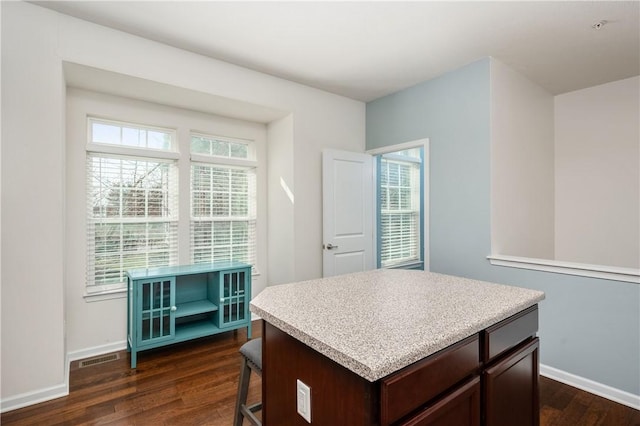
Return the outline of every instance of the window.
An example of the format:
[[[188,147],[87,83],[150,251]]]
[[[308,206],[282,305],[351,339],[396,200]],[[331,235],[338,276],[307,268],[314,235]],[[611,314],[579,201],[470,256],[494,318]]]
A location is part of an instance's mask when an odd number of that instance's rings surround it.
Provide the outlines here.
[[[203,135],[197,135],[193,134],[191,138],[191,154],[203,154],[209,156],[215,156],[225,158],[238,158],[249,159],[249,144],[245,141],[236,141],[220,138],[211,137]]]
[[[255,161],[249,158],[252,154],[249,143],[193,134],[191,138],[192,159],[198,159],[191,166],[191,262],[196,263],[230,260],[248,263],[255,265],[256,187]],[[237,158],[243,161],[230,161]]]
[[[378,172],[378,267],[396,267],[408,265],[419,266],[422,259],[422,221],[421,216],[422,148],[415,148],[377,156]]]
[[[181,157],[177,151],[176,131],[128,123],[88,118],[89,135],[87,149],[87,284],[89,293],[99,293],[124,287],[126,270],[132,268],[177,265],[180,258],[199,263],[235,260],[256,265],[256,155],[252,141],[192,133],[184,146],[191,151],[191,155]],[[183,168],[189,175],[189,190],[179,194],[178,176]],[[189,232],[189,243],[179,247],[181,228]]]
[[[173,138],[171,132],[138,126],[136,127],[130,125],[94,120],[92,120],[91,132],[92,136],[91,142],[95,144],[101,144],[121,146],[125,147],[164,150],[170,150]]]
[[[130,268],[163,266],[177,263],[178,250],[177,243],[178,221],[177,167],[176,160],[129,155],[131,147],[149,149],[149,155],[153,155],[152,150],[163,150],[169,152],[176,136],[169,130],[135,127],[128,124],[89,119],[89,140],[87,156],[87,199],[88,203],[87,236],[87,283],[103,290],[113,286],[121,286],[125,279],[125,271]],[[102,152],[105,146],[118,146],[118,154]]]

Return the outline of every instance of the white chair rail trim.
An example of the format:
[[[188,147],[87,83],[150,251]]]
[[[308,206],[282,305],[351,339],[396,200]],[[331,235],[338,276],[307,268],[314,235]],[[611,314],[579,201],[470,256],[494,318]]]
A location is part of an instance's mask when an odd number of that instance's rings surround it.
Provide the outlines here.
[[[533,270],[596,278],[640,284],[640,269],[576,263],[552,260],[521,257],[493,254],[486,257],[492,265]]]

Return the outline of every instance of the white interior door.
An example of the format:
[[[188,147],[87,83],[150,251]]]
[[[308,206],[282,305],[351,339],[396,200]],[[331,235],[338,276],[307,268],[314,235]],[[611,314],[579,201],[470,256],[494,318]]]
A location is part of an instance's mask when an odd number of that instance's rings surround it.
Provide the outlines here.
[[[374,211],[373,158],[368,154],[331,150],[324,150],[323,155],[323,277],[373,269],[375,264],[374,241]]]

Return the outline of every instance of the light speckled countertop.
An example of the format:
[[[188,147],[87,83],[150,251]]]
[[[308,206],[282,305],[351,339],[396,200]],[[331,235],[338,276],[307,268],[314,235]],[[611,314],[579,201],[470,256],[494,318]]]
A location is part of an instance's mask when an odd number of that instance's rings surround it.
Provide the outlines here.
[[[278,328],[369,381],[375,381],[453,344],[543,300],[544,292],[427,272],[403,270],[376,270],[359,273],[268,287],[251,301],[250,310]]]

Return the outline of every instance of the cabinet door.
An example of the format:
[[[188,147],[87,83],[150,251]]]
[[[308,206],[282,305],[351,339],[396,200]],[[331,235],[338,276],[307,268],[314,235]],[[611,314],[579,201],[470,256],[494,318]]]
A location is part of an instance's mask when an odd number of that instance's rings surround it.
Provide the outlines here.
[[[250,269],[243,269],[239,270],[223,271],[220,274],[220,297],[219,320],[219,327],[221,328],[235,325],[239,323],[243,323],[247,321],[249,313],[248,308],[248,301],[250,297]]]
[[[137,324],[137,345],[142,346],[173,339],[175,332],[175,277],[167,277],[145,281],[137,281],[137,310],[139,314]]]
[[[485,417],[487,426],[539,426],[539,390],[538,386],[539,366],[538,356],[539,340],[536,338],[522,345],[485,371],[483,379],[483,384],[485,395]]]
[[[480,378],[476,376],[436,402],[411,418],[401,423],[401,426],[479,426],[481,409],[480,400]]]

